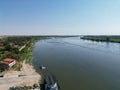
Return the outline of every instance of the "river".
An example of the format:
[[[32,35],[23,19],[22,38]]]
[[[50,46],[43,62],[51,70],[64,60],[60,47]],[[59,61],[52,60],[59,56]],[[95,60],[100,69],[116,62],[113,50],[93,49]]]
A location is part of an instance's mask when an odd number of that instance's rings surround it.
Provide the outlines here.
[[[54,38],[45,40],[41,40],[37,42],[36,41],[35,47],[33,51],[33,64],[35,68],[40,74],[46,73],[52,73],[56,76],[61,88],[61,90],[120,90],[120,44],[116,43],[100,42],[91,41],[85,40],[81,40],[80,37],[71,37],[67,38]],[[41,64],[45,65],[47,68],[45,72],[42,72],[39,68],[39,67]]]

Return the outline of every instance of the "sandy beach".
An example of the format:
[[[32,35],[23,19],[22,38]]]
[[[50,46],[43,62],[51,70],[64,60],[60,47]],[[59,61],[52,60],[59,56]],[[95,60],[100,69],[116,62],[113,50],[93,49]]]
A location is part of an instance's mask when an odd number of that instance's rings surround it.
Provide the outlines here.
[[[34,86],[32,85],[36,83],[39,84],[40,79],[41,81],[41,76],[36,72],[32,65],[27,64],[26,65],[24,61],[22,68],[21,67],[21,71],[9,71],[3,76],[5,77],[0,77],[0,90],[7,90],[11,87],[14,86],[16,87],[17,86]]]

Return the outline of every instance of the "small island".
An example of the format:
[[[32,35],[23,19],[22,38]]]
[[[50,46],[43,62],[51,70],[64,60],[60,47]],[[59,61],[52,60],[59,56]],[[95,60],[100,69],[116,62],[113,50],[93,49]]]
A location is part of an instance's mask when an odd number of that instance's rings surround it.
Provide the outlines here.
[[[97,36],[91,35],[87,35],[89,36],[82,36],[81,39],[86,40],[88,40],[100,42],[109,42],[120,43],[120,36],[115,35],[117,36],[109,36],[105,35],[107,36],[103,35]]]

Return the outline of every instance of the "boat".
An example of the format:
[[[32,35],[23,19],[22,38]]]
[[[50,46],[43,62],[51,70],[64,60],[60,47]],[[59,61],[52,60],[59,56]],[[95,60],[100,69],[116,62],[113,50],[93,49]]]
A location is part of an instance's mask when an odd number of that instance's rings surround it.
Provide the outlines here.
[[[42,70],[46,69],[46,67],[42,65],[40,65],[40,69],[44,69]]]
[[[54,75],[45,75],[44,80],[44,86],[45,90],[59,90],[59,86],[57,81]]]

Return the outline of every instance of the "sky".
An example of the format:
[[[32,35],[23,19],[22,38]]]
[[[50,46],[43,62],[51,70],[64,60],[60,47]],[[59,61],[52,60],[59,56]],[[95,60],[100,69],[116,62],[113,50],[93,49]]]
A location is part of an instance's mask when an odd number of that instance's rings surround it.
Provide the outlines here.
[[[0,0],[0,35],[120,35],[120,0]]]

